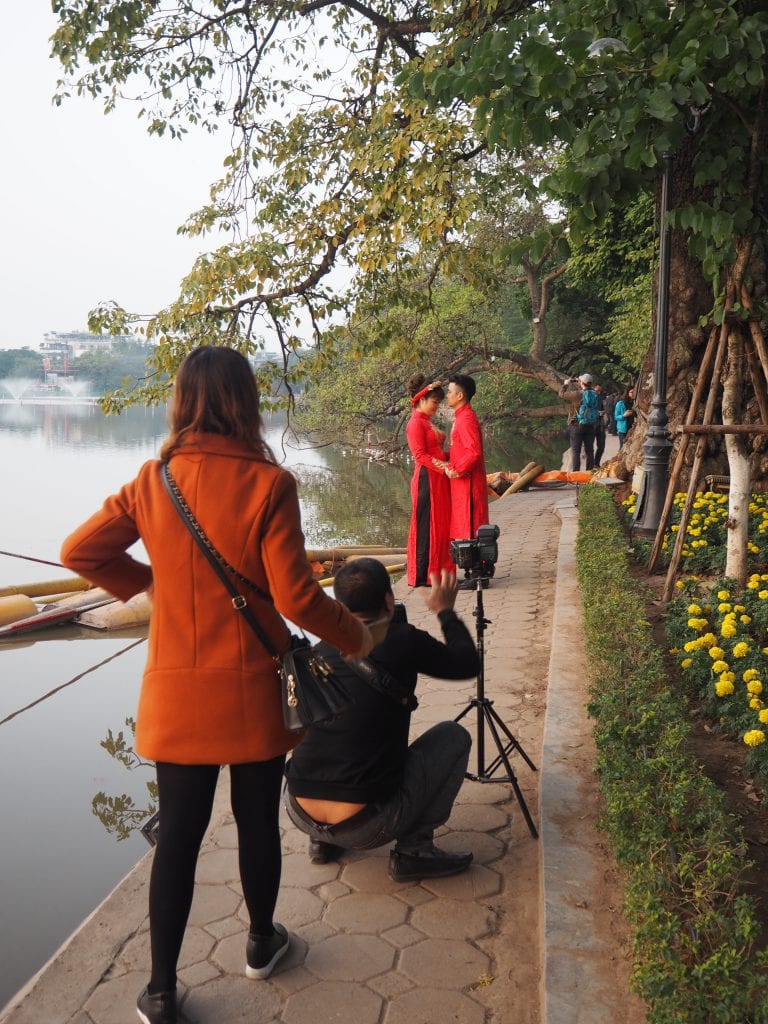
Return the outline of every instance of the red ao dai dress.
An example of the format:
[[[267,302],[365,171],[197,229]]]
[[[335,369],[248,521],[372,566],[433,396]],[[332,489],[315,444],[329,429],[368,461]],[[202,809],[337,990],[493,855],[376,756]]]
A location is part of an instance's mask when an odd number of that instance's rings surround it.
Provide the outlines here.
[[[430,572],[439,574],[442,569],[451,570],[455,568],[450,557],[450,524],[451,512],[450,483],[444,472],[433,465],[432,459],[446,460],[442,445],[445,435],[434,428],[429,416],[415,409],[406,428],[407,441],[415,463],[411,486],[412,513],[407,546],[407,581],[410,586],[430,586]]]

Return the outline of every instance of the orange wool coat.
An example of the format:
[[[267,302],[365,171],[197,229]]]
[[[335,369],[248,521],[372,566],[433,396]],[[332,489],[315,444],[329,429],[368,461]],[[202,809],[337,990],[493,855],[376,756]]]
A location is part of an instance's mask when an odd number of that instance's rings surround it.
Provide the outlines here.
[[[65,540],[61,555],[64,565],[124,600],[153,584],[153,607],[146,664],[137,715],[136,750],[144,758],[183,764],[227,764],[269,759],[289,751],[300,739],[283,728],[280,693],[274,662],[241,614],[233,608],[229,595],[182,522],[162,484],[159,460],[144,463],[136,479],[108,498],[102,508]],[[288,471],[263,461],[243,443],[214,434],[192,434],[170,460],[171,473],[201,526],[228,563],[273,596],[274,606],[243,586],[250,608],[279,652],[288,648],[289,632],[279,613],[349,654],[362,646],[362,625],[348,610],[327,596],[314,580],[305,553],[295,479]],[[140,537],[146,547],[152,567],[133,559],[126,551]]]

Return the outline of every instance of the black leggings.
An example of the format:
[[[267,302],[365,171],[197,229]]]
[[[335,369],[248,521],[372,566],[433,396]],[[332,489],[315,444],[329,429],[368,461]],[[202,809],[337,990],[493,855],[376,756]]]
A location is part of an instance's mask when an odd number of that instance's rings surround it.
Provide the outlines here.
[[[150,990],[154,993],[172,990],[176,984],[176,968],[193,896],[195,871],[200,847],[210,819],[219,771],[219,765],[181,765],[158,761],[159,832],[151,871],[149,901],[152,967]],[[231,805],[238,832],[239,864],[243,893],[250,917],[250,932],[262,935],[272,935],[272,920],[280,883],[281,851],[278,821],[280,791],[285,758],[281,756],[269,761],[230,765]]]

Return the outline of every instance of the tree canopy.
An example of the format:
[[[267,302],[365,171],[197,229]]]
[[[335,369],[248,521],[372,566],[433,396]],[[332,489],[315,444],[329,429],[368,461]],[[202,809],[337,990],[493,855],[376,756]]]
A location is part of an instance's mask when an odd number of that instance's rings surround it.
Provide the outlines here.
[[[691,315],[705,317],[733,267],[739,288],[765,223],[766,50],[768,15],[761,0],[637,0],[633,2],[493,0],[251,2],[247,0],[206,0],[197,5],[139,0],[52,0],[59,21],[51,45],[64,70],[58,100],[72,89],[102,98],[107,111],[127,97],[138,100],[150,132],[180,135],[194,127],[232,130],[221,179],[211,186],[210,200],[181,229],[193,235],[223,229],[231,239],[198,260],[182,283],[178,299],[146,324],[147,334],[164,342],[153,355],[158,369],[170,373],[189,346],[212,340],[253,349],[272,331],[287,354],[296,348],[307,322],[319,340],[324,326],[397,290],[414,306],[429,310],[434,280],[466,258],[466,234],[480,219],[514,202],[541,212],[510,247],[495,250],[506,273],[514,266],[531,297],[531,346],[515,366],[553,387],[559,376],[547,358],[546,316],[540,315],[571,251],[586,245],[611,217],[654,189],[663,152],[674,152],[679,183],[671,218],[712,285]],[[638,323],[644,302],[635,276],[613,292],[617,308]],[[136,321],[121,308],[106,304],[93,312],[92,327],[122,330]],[[581,259],[581,275],[599,266],[598,244],[591,260]],[[636,353],[643,345],[637,333],[630,341]],[[637,249],[651,249],[646,231]]]

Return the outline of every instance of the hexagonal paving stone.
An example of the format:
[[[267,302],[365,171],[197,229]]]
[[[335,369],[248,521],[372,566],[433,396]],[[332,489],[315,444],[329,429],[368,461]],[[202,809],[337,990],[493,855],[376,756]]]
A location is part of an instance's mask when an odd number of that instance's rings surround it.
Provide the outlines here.
[[[83,1008],[95,1024],[124,1024],[128,1020],[136,1020],[135,1008],[137,996],[146,984],[148,977],[148,965],[146,971],[127,973],[118,979],[100,984],[89,997]]]
[[[193,1021],[232,1024],[270,1024],[280,1013],[281,999],[274,987],[267,982],[250,980],[243,977],[223,977],[191,990],[182,1008],[186,1017]]]
[[[340,869],[339,864],[332,862],[322,865],[311,864],[305,851],[300,853],[293,853],[283,857],[282,864],[281,885],[286,886],[296,886],[302,888],[312,888],[316,886],[333,880],[338,876]]]
[[[477,832],[454,831],[438,838],[437,845],[451,852],[472,851],[474,864],[489,864],[504,856],[507,850],[507,844],[501,837]],[[503,831],[500,835],[504,835]]]
[[[493,925],[495,916],[491,910],[483,905],[446,899],[438,899],[413,909],[410,925],[432,938],[454,938],[458,935],[473,939],[487,934]]]
[[[199,927],[188,927],[185,932],[178,963],[179,968],[185,968],[207,959],[215,945],[215,938]]]
[[[502,886],[502,879],[499,873],[484,866],[473,864],[468,870],[454,876],[427,880],[423,880],[420,884],[425,888],[439,896],[462,900],[473,900],[499,892]]]
[[[405,949],[401,955],[400,970],[409,976],[421,986],[438,986],[442,988],[461,989],[477,980],[479,976],[488,972],[489,958],[469,943],[457,940],[441,939],[428,939],[423,942]]]
[[[387,895],[366,893],[354,893],[330,903],[324,919],[334,927],[350,931],[376,934],[405,922],[409,909],[401,902]]]
[[[368,988],[358,984],[341,982],[320,982],[288,998],[281,1018],[287,1024],[317,1024],[318,1020],[325,1024],[377,1024],[380,1016],[382,1000]]]
[[[318,943],[310,948],[305,961],[306,968],[321,979],[328,980],[363,981],[390,969],[393,965],[396,953],[395,949],[380,938],[370,935],[336,935]]]
[[[241,897],[226,886],[201,884],[197,883],[195,887],[188,924],[206,926],[211,923],[234,915],[237,911]]]
[[[381,857],[366,857],[344,866],[341,877],[343,882],[355,890],[365,892],[390,894],[397,891],[403,887],[403,883],[394,882],[388,875],[388,860]]]
[[[201,884],[209,883],[213,885],[239,880],[239,872],[238,855],[236,850],[223,848],[202,852],[199,858],[196,873],[196,881]]]
[[[456,799],[457,804],[471,803],[480,804],[505,804],[510,798],[510,789],[504,785],[488,784],[466,780],[462,786]],[[477,766],[473,765],[472,770]]]
[[[295,887],[282,887],[279,892],[275,915],[276,919],[290,929],[297,928],[321,918],[325,907],[324,901],[311,892]]]
[[[454,808],[448,823],[453,830],[485,832],[500,828],[508,824],[510,814],[505,810],[495,805],[481,805],[464,803]]]
[[[387,1008],[384,1019],[385,1024],[461,1024],[483,1024],[485,1017],[485,1009],[470,998],[458,992],[418,987],[393,999]]]

